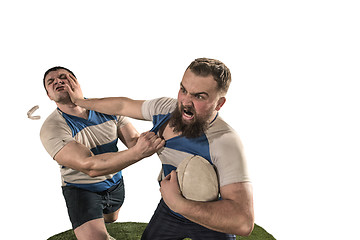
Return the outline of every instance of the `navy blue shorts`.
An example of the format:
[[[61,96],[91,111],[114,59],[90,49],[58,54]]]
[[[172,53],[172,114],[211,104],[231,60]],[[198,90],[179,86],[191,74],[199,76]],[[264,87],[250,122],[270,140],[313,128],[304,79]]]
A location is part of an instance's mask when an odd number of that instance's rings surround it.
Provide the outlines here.
[[[142,236],[141,240],[181,240],[185,238],[190,238],[193,240],[235,240],[237,236],[228,234],[217,232],[204,227],[189,220],[183,217],[177,215],[172,211],[169,208],[162,199],[161,200]]]
[[[103,214],[109,214],[114,212],[118,210],[122,205],[124,201],[125,195],[125,191],[124,186],[123,179],[121,179],[118,185],[112,187],[105,191],[96,193],[82,189],[72,186],[63,186],[62,188],[68,211],[68,213],[73,229],[75,229],[86,222],[99,218],[103,218]]]

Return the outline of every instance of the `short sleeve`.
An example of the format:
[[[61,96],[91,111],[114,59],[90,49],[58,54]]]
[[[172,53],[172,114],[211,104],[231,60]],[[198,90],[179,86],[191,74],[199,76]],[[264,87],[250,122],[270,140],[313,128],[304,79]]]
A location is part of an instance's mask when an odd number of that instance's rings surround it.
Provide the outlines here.
[[[129,122],[130,124],[130,120],[126,117],[122,116],[117,116],[117,124],[118,128],[120,128],[128,124]]]
[[[219,178],[220,186],[224,186],[233,183],[242,182],[246,182],[250,181],[247,164],[241,141],[237,134],[233,132],[229,132],[224,134],[214,141],[215,142],[211,143],[217,146],[211,149],[215,149],[213,153],[214,157],[214,164],[216,167]]]
[[[164,98],[159,98],[145,101],[142,105],[142,113],[145,120],[147,120],[152,121],[152,117],[155,115],[162,114],[167,114],[173,111],[176,107],[177,100],[176,99],[163,97]]]
[[[40,133],[40,138],[43,145],[46,150],[53,159],[57,153],[68,143],[75,140],[72,137],[72,133],[70,129],[67,125],[65,121],[61,121],[61,119],[57,119],[56,111],[48,117],[43,124]]]

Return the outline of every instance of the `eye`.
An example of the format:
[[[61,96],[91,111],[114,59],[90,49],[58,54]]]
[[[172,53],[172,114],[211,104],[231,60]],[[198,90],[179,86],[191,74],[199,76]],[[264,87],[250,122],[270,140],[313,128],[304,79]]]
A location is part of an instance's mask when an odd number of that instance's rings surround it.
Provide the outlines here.
[[[66,75],[64,74],[60,74],[59,78],[62,79],[66,79]]]
[[[195,98],[196,98],[200,100],[204,99],[204,97],[203,96],[199,94],[195,94]]]
[[[181,87],[180,90],[183,94],[186,94],[187,92],[185,88]]]
[[[49,79],[47,82],[47,83],[49,86],[52,82],[53,84],[54,79]]]

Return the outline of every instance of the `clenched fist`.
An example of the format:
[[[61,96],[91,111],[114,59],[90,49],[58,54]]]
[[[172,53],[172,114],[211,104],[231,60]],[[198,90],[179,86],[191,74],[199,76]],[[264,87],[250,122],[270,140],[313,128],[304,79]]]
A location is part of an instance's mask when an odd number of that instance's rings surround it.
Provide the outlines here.
[[[159,150],[164,146],[165,142],[162,138],[158,137],[154,132],[145,132],[140,135],[140,136],[135,146],[133,147],[136,152],[139,159],[145,158],[150,156]]]

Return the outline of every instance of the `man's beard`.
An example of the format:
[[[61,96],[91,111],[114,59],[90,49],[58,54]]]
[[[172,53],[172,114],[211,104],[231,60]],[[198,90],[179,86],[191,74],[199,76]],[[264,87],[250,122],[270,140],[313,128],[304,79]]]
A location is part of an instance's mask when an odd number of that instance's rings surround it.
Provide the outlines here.
[[[180,108],[178,104],[175,110],[171,115],[171,117],[169,123],[169,127],[173,127],[173,131],[176,133],[180,133],[184,136],[188,138],[193,138],[200,137],[208,128],[208,122],[210,115],[204,117],[200,117],[196,115],[195,111],[192,107],[190,110],[195,116],[194,115],[194,120],[190,123],[184,123],[183,118],[182,120],[182,115],[184,111],[184,107],[182,104]]]

